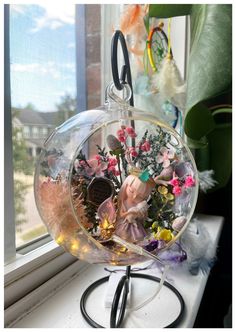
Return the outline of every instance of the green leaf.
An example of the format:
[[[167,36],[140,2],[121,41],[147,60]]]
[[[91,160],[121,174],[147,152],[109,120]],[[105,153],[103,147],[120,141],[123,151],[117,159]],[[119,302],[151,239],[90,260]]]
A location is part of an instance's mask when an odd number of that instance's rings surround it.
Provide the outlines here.
[[[185,118],[184,129],[187,136],[194,140],[198,140],[205,136],[215,128],[215,124],[214,119],[210,110],[205,106],[201,103],[200,103],[196,105],[187,113],[187,114]]]
[[[232,108],[219,108],[221,109],[217,109],[212,112],[212,115],[217,126],[218,127],[224,127],[224,128],[228,127],[232,125]]]
[[[149,7],[149,17],[166,18],[178,16],[182,16],[189,15],[191,11],[192,5],[190,4],[159,4],[151,4]]]
[[[204,4],[202,5],[192,5],[191,18],[191,47],[189,59],[187,79],[187,102],[186,109],[191,110],[193,106],[204,100],[212,97],[220,93],[230,85],[232,80],[232,5],[209,4],[211,5]]]
[[[229,180],[232,172],[232,125],[224,127],[218,125],[207,137],[209,143],[207,149],[199,149],[195,151],[195,157],[197,161],[197,165],[199,170],[212,169],[214,170],[214,178],[218,183],[214,188],[214,190],[218,189],[225,186]]]
[[[194,140],[188,137],[187,138],[187,143],[189,148],[192,149],[199,149],[206,148],[208,145],[208,141],[206,137],[205,136],[203,137],[202,138],[198,140]]]

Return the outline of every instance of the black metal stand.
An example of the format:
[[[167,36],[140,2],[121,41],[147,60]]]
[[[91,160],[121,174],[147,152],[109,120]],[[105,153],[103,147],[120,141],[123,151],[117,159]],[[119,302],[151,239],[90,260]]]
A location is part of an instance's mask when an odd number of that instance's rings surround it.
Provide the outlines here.
[[[130,276],[133,278],[138,278],[151,280],[159,283],[161,279],[157,277],[149,275],[134,273],[130,273],[130,267],[128,266],[126,271],[126,275],[123,276],[120,280],[115,293],[112,305],[110,317],[110,328],[120,328],[123,321],[124,316],[126,308],[126,303],[129,290],[129,280]],[[89,286],[83,294],[81,298],[80,306],[81,312],[83,316],[89,325],[95,328],[105,328],[96,322],[91,318],[87,312],[86,307],[86,302],[88,297],[96,287],[108,281],[109,280],[109,276],[103,278],[98,280]],[[180,312],[178,316],[172,323],[164,328],[173,328],[178,326],[183,316],[185,306],[184,301],[181,295],[175,287],[168,283],[165,280],[163,285],[167,287],[175,294],[178,299],[180,303]],[[118,310],[118,306],[120,298],[123,288],[124,288],[120,310],[118,320],[117,318]]]
[[[118,90],[122,90],[124,88],[123,84],[128,83],[130,87],[131,91],[131,97],[129,101],[130,105],[134,106],[133,94],[132,81],[129,58],[128,52],[125,39],[121,31],[117,30],[116,31],[113,36],[111,44],[111,61],[113,80],[115,86]],[[131,273],[131,267],[127,265],[126,273],[120,280],[117,287],[112,304],[110,318],[110,328],[120,328],[124,318],[126,307],[127,299],[129,291],[129,282],[130,276],[134,278],[139,278],[151,280],[160,283],[160,278],[148,275]],[[81,298],[80,306],[81,312],[86,321],[94,328],[104,328],[104,327],[95,322],[88,314],[86,310],[86,301],[91,292],[98,286],[108,281],[109,280],[109,276],[103,278],[98,280],[92,284],[86,289]],[[166,327],[176,327],[179,323],[183,315],[184,309],[184,300],[180,294],[172,285],[165,281],[163,284],[171,290],[172,290],[179,300],[181,307],[180,313],[176,320]],[[117,54],[118,40],[120,41],[123,53],[125,63],[122,67],[120,76],[118,71]],[[118,307],[122,291],[123,289],[123,293],[119,313],[118,319],[117,320],[118,311]],[[135,126],[133,125],[131,119],[131,125]]]

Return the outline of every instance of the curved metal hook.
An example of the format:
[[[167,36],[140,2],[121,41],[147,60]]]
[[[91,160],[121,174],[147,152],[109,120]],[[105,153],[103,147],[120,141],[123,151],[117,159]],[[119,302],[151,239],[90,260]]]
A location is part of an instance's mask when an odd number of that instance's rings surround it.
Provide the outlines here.
[[[130,105],[134,107],[133,94],[132,81],[130,65],[128,51],[123,33],[119,30],[116,30],[113,36],[111,43],[111,62],[113,81],[115,86],[117,90],[122,90],[124,86],[121,84],[128,83],[131,89],[131,92]],[[121,74],[119,76],[118,67],[118,58],[117,60],[118,51],[117,53],[118,40],[120,41],[124,58],[124,64],[121,70]]]

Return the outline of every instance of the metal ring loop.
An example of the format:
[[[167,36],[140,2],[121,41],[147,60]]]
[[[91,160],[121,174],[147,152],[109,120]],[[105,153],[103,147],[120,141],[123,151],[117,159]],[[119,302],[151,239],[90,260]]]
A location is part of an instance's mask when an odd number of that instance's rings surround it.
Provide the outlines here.
[[[117,95],[114,91],[114,88],[116,88],[115,84],[112,82],[107,86],[106,91],[106,98],[105,96],[106,101],[108,101],[108,97],[118,103],[121,103],[126,102],[126,103],[131,99],[132,95],[132,91],[130,85],[126,83],[120,83],[122,87],[123,91],[124,89],[126,94],[125,97],[123,99]]]
[[[113,80],[114,84],[117,89],[118,90],[122,90],[124,87],[123,83],[128,83],[130,87],[131,91],[131,96],[129,100],[130,105],[134,107],[133,95],[132,80],[130,67],[129,56],[127,47],[124,35],[123,34],[120,30],[116,30],[113,36],[111,44],[111,63]],[[118,58],[117,60],[118,55],[117,53],[118,41],[120,42],[123,54],[124,60],[124,65],[122,68],[120,77],[119,78],[118,67]]]

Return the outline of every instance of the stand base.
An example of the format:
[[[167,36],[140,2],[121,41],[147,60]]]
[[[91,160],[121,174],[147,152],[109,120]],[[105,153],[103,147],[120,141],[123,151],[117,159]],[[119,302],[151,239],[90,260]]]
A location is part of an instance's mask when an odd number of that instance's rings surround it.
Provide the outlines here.
[[[126,302],[128,293],[128,281],[125,275],[124,277],[121,278],[120,282],[117,287],[112,306],[111,310],[110,323],[110,328],[119,328],[122,323],[124,317],[125,311]],[[98,280],[92,284],[86,289],[81,298],[80,305],[81,312],[83,316],[89,325],[95,328],[106,328],[93,320],[88,314],[86,308],[86,302],[88,297],[93,291],[96,287],[108,281],[109,280],[109,276],[103,278]],[[183,316],[185,304],[183,299],[181,295],[176,288],[166,281],[165,280],[163,285],[170,289],[174,293],[178,299],[180,303],[180,308],[181,306],[180,312],[178,316],[172,323],[164,328],[173,328],[177,327],[181,320]],[[159,283],[161,279],[157,277],[149,275],[133,273],[129,273],[132,278],[138,278],[151,280]],[[124,295],[123,295],[119,317],[116,322],[116,317],[118,305],[120,297],[123,287],[125,287]]]

